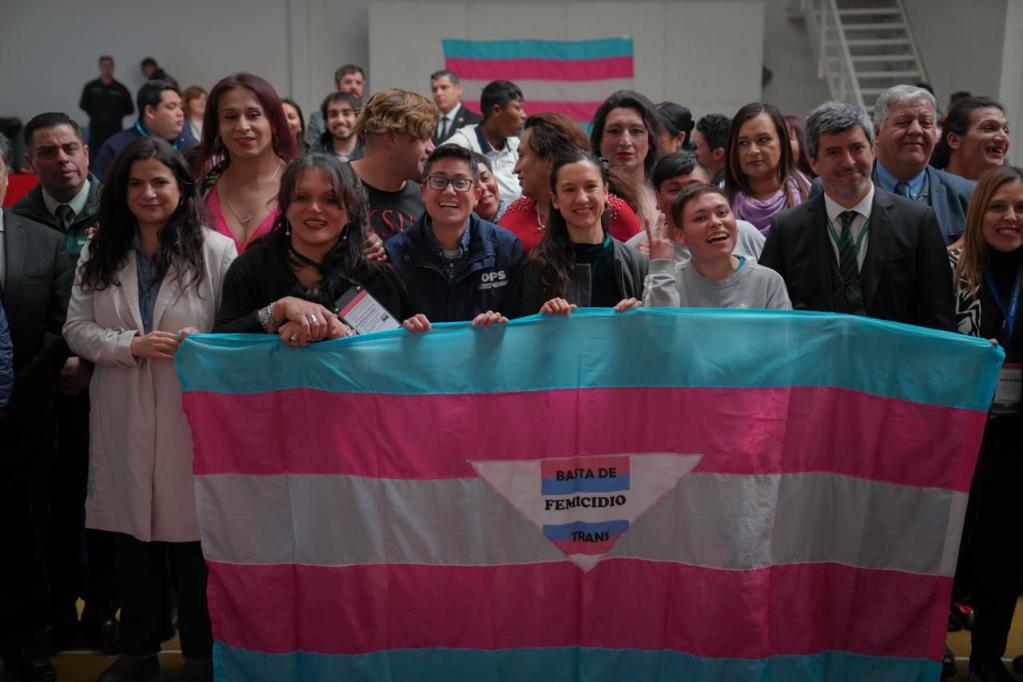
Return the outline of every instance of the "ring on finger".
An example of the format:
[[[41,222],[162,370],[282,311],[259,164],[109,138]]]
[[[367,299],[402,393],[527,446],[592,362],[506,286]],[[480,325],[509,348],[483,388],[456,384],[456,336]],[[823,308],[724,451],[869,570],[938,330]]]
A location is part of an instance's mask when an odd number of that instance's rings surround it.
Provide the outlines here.
[[[307,314],[307,319],[310,323],[315,324],[319,322],[319,319],[317,315],[313,314]]]
[[[292,333],[289,337],[289,341],[294,343],[298,341],[299,337],[298,337],[297,333]]]

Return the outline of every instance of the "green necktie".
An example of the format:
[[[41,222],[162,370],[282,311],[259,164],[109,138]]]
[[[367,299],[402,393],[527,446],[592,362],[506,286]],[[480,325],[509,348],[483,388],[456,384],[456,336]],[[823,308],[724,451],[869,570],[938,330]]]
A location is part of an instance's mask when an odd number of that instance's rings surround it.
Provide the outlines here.
[[[909,184],[905,182],[899,182],[894,186],[895,193],[901,196],[912,199],[912,197]]]
[[[67,204],[60,204],[55,211],[55,216],[58,220],[59,226],[62,232],[67,233],[74,217],[74,210]]]
[[[843,281],[848,283],[859,278],[859,268],[857,260],[856,246],[851,233],[851,226],[857,214],[853,211],[845,211],[839,215],[841,223],[841,229],[838,240],[839,268]]]
[[[851,229],[852,224],[857,214],[853,211],[845,211],[839,215],[841,227],[837,242],[839,257],[839,269],[843,284],[844,299],[849,309],[843,312],[862,315],[865,311],[857,255],[858,247],[852,236]]]

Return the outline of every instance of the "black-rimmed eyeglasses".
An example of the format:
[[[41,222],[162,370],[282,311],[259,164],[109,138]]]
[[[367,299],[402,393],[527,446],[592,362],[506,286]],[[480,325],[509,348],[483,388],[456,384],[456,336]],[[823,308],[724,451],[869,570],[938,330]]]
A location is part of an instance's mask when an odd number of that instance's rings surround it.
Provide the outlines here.
[[[431,175],[426,178],[427,183],[430,188],[436,191],[444,191],[450,185],[458,192],[468,192],[474,183],[472,179],[463,177],[449,177],[442,175]]]

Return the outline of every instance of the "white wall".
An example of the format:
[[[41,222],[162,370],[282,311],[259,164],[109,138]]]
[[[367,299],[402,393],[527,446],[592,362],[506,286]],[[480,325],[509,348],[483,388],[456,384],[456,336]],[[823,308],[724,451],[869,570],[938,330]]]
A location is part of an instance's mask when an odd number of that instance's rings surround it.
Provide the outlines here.
[[[636,37],[637,88],[655,99],[672,99],[690,107],[698,117],[712,110],[730,114],[743,104],[763,97],[787,112],[804,113],[829,95],[816,74],[804,28],[785,11],[791,0],[632,0],[577,2],[561,0],[527,6],[502,0],[420,0],[416,3],[382,0],[179,0],[168,4],[142,0],[0,0],[0,115],[27,118],[44,110],[63,110],[83,120],[77,105],[82,85],[97,75],[96,58],[110,52],[118,62],[117,77],[133,91],[143,82],[137,66],[142,56],[153,55],[183,86],[194,83],[208,87],[228,72],[245,69],[267,77],[282,94],[293,95],[308,112],[331,89],[333,69],[348,61],[369,66],[371,88],[401,85],[425,92],[427,75],[442,64],[439,38],[459,35],[478,38],[522,37],[578,38],[628,34]],[[964,88],[1001,97],[1014,113],[1015,131],[1021,131],[1022,0],[973,0],[965,7],[960,0],[904,0],[939,100],[944,103],[951,91]],[[385,33],[378,22],[394,15],[395,6],[406,6],[406,13]],[[774,71],[774,80],[760,93],[761,61]],[[1012,152],[1023,151],[1023,138]],[[447,26],[437,26],[442,15]]]
[[[763,101],[776,105],[786,114],[794,114],[804,118],[817,105],[831,98],[826,81],[817,77],[817,67],[805,23],[800,13],[789,8],[797,4],[791,0],[765,0],[765,17],[764,66],[772,70],[773,78],[763,89]]]
[[[1013,136],[1013,143],[1010,147],[1010,162],[1018,166],[1023,165],[1023,0],[1013,0],[1009,4],[1005,22],[1003,57],[1003,68],[997,97],[1006,109],[1006,113]]]
[[[903,0],[911,27],[940,107],[945,110],[950,93],[960,90],[968,90],[977,95],[997,96],[1000,81],[1007,0]],[[1021,0],[1012,0],[1017,6]]]
[[[116,59],[116,76],[133,92],[144,82],[138,65],[143,56],[152,56],[184,87],[194,83],[208,88],[220,77],[234,70],[250,70],[263,76],[279,88],[288,89],[287,4],[281,0],[248,0],[220,4],[201,0],[178,0],[172,3],[119,0],[89,0],[85,3],[56,0],[1,0],[0,7],[0,112],[27,120],[32,114],[52,110],[63,110],[86,123],[78,105],[83,83],[98,76],[97,57],[107,52]]]

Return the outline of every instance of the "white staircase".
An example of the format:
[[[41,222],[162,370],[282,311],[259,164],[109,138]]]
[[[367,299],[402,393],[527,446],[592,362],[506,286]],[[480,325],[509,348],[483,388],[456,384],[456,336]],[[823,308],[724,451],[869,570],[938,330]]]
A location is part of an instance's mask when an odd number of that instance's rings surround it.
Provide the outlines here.
[[[802,10],[818,64],[818,75],[827,80],[832,98],[856,104],[870,111],[880,93],[892,85],[928,80],[901,0],[801,0]]]

